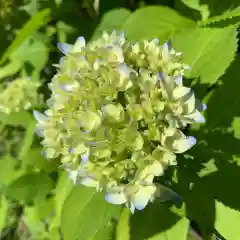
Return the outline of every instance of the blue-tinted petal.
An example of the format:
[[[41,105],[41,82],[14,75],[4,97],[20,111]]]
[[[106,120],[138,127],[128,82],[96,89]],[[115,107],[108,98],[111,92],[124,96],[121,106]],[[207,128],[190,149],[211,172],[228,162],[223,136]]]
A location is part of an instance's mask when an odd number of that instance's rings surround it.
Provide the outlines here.
[[[35,118],[39,123],[43,123],[47,122],[48,118],[48,117],[41,113],[35,110],[33,110],[33,114]]]
[[[78,171],[76,170],[69,170],[69,176],[68,174],[69,177],[73,182],[75,185],[77,183]]]
[[[207,106],[204,102],[202,105],[202,109],[204,112],[207,108]]]
[[[182,139],[176,140],[174,142],[174,152],[177,153],[182,153],[188,150],[194,145],[196,144],[196,138],[192,136],[187,137]]]
[[[64,53],[66,55],[72,50],[73,46],[69,44],[65,43],[58,43],[57,45],[60,51]]]
[[[78,38],[75,44],[74,43],[73,52],[81,52],[82,48],[83,48],[87,45],[86,44],[84,37],[81,36],[79,37]]]
[[[84,164],[86,164],[89,158],[89,151],[85,151],[87,152],[81,156],[82,162]]]
[[[126,202],[127,200],[127,199],[124,193],[122,192],[112,193],[110,192],[106,194],[105,199],[108,202],[114,204],[122,204]]]
[[[201,113],[197,110],[196,109],[193,113],[185,116],[186,118],[191,119],[196,122],[201,123],[205,123],[205,119]]]
[[[181,74],[179,75],[175,78],[175,83],[176,81],[177,85],[182,85],[183,83],[183,79]]]
[[[85,186],[90,187],[97,187],[98,186],[98,182],[97,181],[90,177],[86,177],[82,179],[81,179],[80,183]]]

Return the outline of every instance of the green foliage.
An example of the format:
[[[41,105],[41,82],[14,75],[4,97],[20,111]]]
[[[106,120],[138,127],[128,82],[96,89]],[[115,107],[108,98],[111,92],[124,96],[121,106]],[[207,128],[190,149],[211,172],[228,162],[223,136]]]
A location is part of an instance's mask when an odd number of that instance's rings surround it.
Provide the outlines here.
[[[46,9],[41,12],[38,13],[30,19],[18,33],[17,36],[10,46],[7,49],[3,55],[0,61],[0,65],[1,64],[8,59],[7,58],[11,55],[11,53],[15,50],[32,34],[41,27],[45,25],[49,20],[50,10],[48,9]]]
[[[25,203],[29,203],[33,201],[42,201],[53,187],[53,183],[51,179],[44,173],[30,173],[32,174],[27,174],[16,179],[10,184],[7,190],[7,195],[11,198]]]
[[[120,208],[111,205],[105,201],[102,194],[96,192],[92,189],[87,188],[82,186],[75,186],[72,190],[65,202],[62,210],[61,223],[61,227],[64,239],[68,240],[73,239],[80,239],[82,240],[94,238],[96,234],[111,223],[110,221],[118,217],[120,212]]]
[[[239,69],[240,65],[239,44],[240,0],[171,0],[97,1],[89,0],[77,1],[73,0],[63,1],[27,0],[23,1],[3,0],[0,4],[0,88],[2,92],[0,106],[0,240],[43,240],[75,240],[225,240],[238,240],[240,235],[239,223],[240,219],[240,196],[237,185],[240,180],[240,132]],[[143,210],[132,214],[126,206],[115,206],[106,202],[102,193],[78,184],[74,185],[67,164],[62,165],[60,159],[46,160],[40,138],[35,135],[36,123],[33,117],[32,108],[20,108],[19,113],[15,111],[21,101],[28,98],[21,87],[6,97],[3,92],[14,80],[29,77],[35,83],[40,85],[33,94],[43,95],[44,102],[39,98],[34,108],[44,113],[49,97],[49,83],[58,70],[54,67],[62,55],[57,48],[57,42],[74,43],[79,35],[95,41],[104,31],[110,33],[115,30],[125,33],[125,37],[133,43],[143,44],[144,40],[158,38],[161,44],[170,39],[175,50],[183,53],[183,62],[192,68],[185,71],[183,81],[185,85],[193,89],[197,98],[202,100],[208,105],[204,115],[206,122],[185,128],[183,133],[189,136],[196,136],[197,144],[183,156],[177,155],[177,166],[172,166],[165,170],[164,176],[154,177],[154,183],[164,185],[178,193],[169,196],[170,191],[161,192],[161,196]],[[114,124],[123,118],[123,108],[116,104],[119,99],[124,103],[124,98],[119,94],[113,103],[108,100],[102,110]],[[148,150],[150,145],[144,144],[141,136],[131,137],[131,129],[122,136],[122,142],[136,149],[143,147]],[[156,49],[149,55],[140,54],[131,59],[129,65],[134,66],[133,60],[143,64],[147,57],[152,68],[161,64],[155,59]],[[86,114],[82,122],[83,126],[95,127],[102,117]],[[51,131],[47,132],[52,138],[52,144],[57,148],[57,134],[64,134],[61,128],[58,132]],[[146,93],[150,88],[150,82],[145,74],[146,85],[139,85]],[[115,80],[115,75],[109,76],[107,67],[104,71],[106,81]],[[72,97],[68,102],[69,106],[68,113],[75,113],[71,107],[75,104]],[[3,111],[3,103],[11,107],[9,114]],[[136,116],[140,116],[140,108],[136,107],[132,109]],[[87,91],[86,96],[92,97],[95,93],[92,88]],[[104,149],[97,149],[102,156],[107,155],[108,151]],[[147,112],[151,109],[148,101],[142,109]],[[156,127],[151,126],[152,136],[156,137]],[[120,57],[116,48],[111,57]],[[106,141],[106,136],[101,132],[98,137]],[[72,142],[81,137],[75,132]],[[85,74],[86,68],[81,68],[79,76]],[[161,154],[156,150],[153,155],[162,158]],[[136,95],[139,89],[136,88],[131,97]],[[100,102],[100,98],[96,95],[96,103]],[[126,78],[122,83],[127,88]],[[80,159],[75,159],[74,168]],[[109,95],[111,87],[105,89]],[[74,55],[79,64],[81,59]],[[178,66],[177,58],[172,61]],[[115,144],[116,150],[122,144]],[[82,90],[77,96],[83,96]],[[7,104],[16,101],[16,105]],[[105,165],[102,159],[99,164]],[[93,55],[89,54],[89,62]],[[126,150],[126,156],[131,153]],[[60,126],[60,121],[55,123]],[[138,86],[138,82],[133,85]],[[80,145],[78,151],[82,149]]]
[[[217,231],[221,233],[222,237],[223,235],[225,239],[230,239],[237,240],[239,236],[238,223],[240,219],[240,212],[232,209],[224,205],[220,202],[216,202],[216,214],[215,227]]]
[[[131,14],[131,12],[127,9],[121,8],[119,9],[115,9],[110,11],[103,15],[101,22],[96,29],[92,38],[93,39],[97,38],[98,37],[102,34],[103,31],[106,31],[110,33],[115,30],[123,31],[123,25],[126,20]]]
[[[182,29],[194,27],[196,23],[182,16],[175,11],[167,7],[162,7],[152,6],[148,7],[139,9],[129,16],[125,22],[122,28],[126,31],[126,35],[129,39],[133,41],[143,39],[151,39],[156,37],[160,39],[161,42],[163,42],[174,35],[177,32],[181,31]]]
[[[118,222],[116,230],[116,240],[130,240],[130,228],[129,223],[130,225],[130,219],[131,213],[129,209],[127,208],[125,208],[123,209]]]
[[[212,84],[216,82],[219,78],[226,70],[234,59],[237,48],[237,44],[236,27],[232,27],[222,28],[224,29],[212,28],[198,28],[184,31],[179,34],[175,35],[173,39],[173,43],[177,50],[182,51],[184,54],[183,58],[186,63],[191,66],[191,70],[185,75],[189,78],[200,78],[201,83],[207,83]]]

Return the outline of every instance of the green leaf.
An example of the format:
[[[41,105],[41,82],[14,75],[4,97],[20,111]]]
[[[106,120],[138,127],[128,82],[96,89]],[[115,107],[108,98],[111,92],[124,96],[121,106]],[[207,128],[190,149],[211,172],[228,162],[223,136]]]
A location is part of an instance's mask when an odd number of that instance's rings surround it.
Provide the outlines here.
[[[186,6],[192,9],[199,11],[201,15],[202,20],[204,20],[208,19],[208,18],[210,14],[210,12],[207,4],[200,4],[200,0],[181,0]]]
[[[18,33],[16,37],[12,43],[7,49],[4,53],[0,61],[0,66],[4,61],[8,60],[7,59],[15,49],[16,49],[30,36],[37,30],[41,27],[46,25],[46,24],[50,19],[49,17],[51,12],[50,9],[44,9],[32,17],[31,18],[23,27]]]
[[[25,155],[29,152],[29,148],[30,149],[34,139],[35,130],[36,124],[35,120],[32,120],[31,124],[28,127],[26,131],[22,147],[20,152],[18,156],[20,158],[18,159],[23,159]]]
[[[27,151],[22,158],[22,161],[23,167],[27,168],[29,166],[35,167],[36,169],[43,170],[49,172],[50,172],[57,168],[58,164],[58,161],[55,160],[51,161],[46,160],[41,154],[42,148],[43,147],[38,147],[40,148],[33,148]]]
[[[143,39],[151,39],[157,37],[159,38],[161,42],[165,41],[179,31],[184,30],[182,29],[194,27],[196,23],[180,15],[175,11],[167,7],[155,6],[151,6],[149,7],[145,7],[137,10],[129,16],[122,28],[126,31],[127,38],[133,41]]]
[[[110,224],[111,219],[119,216],[120,212],[120,207],[115,206],[110,204],[106,202],[102,193],[96,193],[94,189],[85,187],[80,185],[73,188],[70,194],[65,202],[62,210],[61,223],[61,227],[64,240],[87,240],[93,238],[97,232],[106,227]]]
[[[21,111],[23,112],[14,112],[9,114],[1,113],[0,114],[0,119],[3,123],[14,126],[23,126],[21,127],[27,128],[32,124],[33,120],[33,118],[31,114],[25,111]]]
[[[40,34],[36,34],[33,36],[31,36],[24,41],[11,55],[11,58],[19,60],[23,62],[27,62],[37,69],[40,70],[43,68],[46,63],[48,59],[48,49],[42,38]]]
[[[124,23],[131,14],[131,13],[128,9],[122,8],[118,8],[120,9],[115,9],[110,11],[103,15],[103,16],[100,23],[94,33],[92,39],[95,39],[101,35],[103,31],[110,32],[117,30],[121,31]]]
[[[147,240],[176,240],[174,239],[182,240],[186,240],[187,238],[189,226],[190,221],[186,218],[183,218],[180,220],[173,226],[169,229],[150,238]]]
[[[0,68],[0,79],[3,80],[5,78],[15,74],[20,71],[20,70],[22,66],[23,65],[21,61],[14,59],[9,62],[9,63],[4,66]]]
[[[226,206],[220,202],[216,201],[216,212],[215,227],[216,229],[225,239],[238,240],[240,235],[239,223],[240,221],[240,212],[230,208]]]
[[[73,182],[72,180],[68,178],[68,175],[66,171],[64,171],[60,173],[60,177],[58,179],[57,185],[55,189],[54,203],[55,205],[55,214],[50,223],[49,224],[49,233],[52,238],[50,239],[59,239],[59,229],[61,218],[61,216],[63,205],[66,199],[70,193],[73,187]]]
[[[181,220],[181,217],[173,213],[169,208],[167,204],[155,201],[154,204],[149,205],[142,211],[138,211],[134,213],[131,217],[130,221],[131,231],[131,240],[145,240],[150,239],[148,240],[158,239],[157,237],[161,238],[165,233],[170,234],[167,232],[174,228],[177,223]],[[183,237],[186,231],[185,224],[181,225],[183,228],[181,232],[179,232],[179,236],[176,238],[169,238],[169,240],[182,239],[187,239]]]
[[[234,22],[231,22],[231,24],[236,24],[234,23],[240,22],[240,6],[236,8],[231,10],[227,11],[220,15],[214,16],[204,21],[200,22],[201,23],[199,24],[204,26],[219,22],[224,21],[229,19],[233,19],[233,21],[235,17],[236,18]]]
[[[234,59],[235,53],[237,49],[237,45],[236,28],[232,26],[225,28],[221,29],[217,28],[200,28],[184,31],[177,35],[173,39],[173,46],[179,51],[184,53],[183,58],[185,63],[191,66],[192,70],[185,73],[188,78],[195,78],[200,77],[200,83],[208,83],[212,84],[217,81],[220,76],[223,75],[226,70]]]
[[[116,240],[130,240],[130,218],[131,214],[129,209],[128,208],[124,208],[122,212],[119,220],[117,225],[116,232]]]
[[[0,196],[0,234],[1,236],[1,231],[5,228],[7,221],[9,206],[7,199],[6,200],[5,196]]]
[[[113,234],[114,229],[114,225],[112,223],[108,225],[111,225],[101,229],[97,232],[96,233],[93,238],[90,239],[93,240],[113,240],[112,236]]]
[[[16,168],[18,164],[18,161],[16,159],[9,155],[4,155],[0,160],[0,190],[2,184],[7,185],[14,179],[15,175]]]
[[[22,176],[11,183],[8,190],[8,196],[16,200],[21,201],[28,203],[32,201],[42,201],[50,191],[53,187],[53,183],[51,179],[49,178],[47,174],[43,173],[31,173],[33,174],[29,174]]]

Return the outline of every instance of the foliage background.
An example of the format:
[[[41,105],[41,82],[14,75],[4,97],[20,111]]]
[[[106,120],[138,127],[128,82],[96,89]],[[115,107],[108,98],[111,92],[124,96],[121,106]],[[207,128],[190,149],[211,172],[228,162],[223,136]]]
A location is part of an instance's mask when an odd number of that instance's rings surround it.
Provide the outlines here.
[[[203,99],[208,106],[205,116],[207,120],[204,125],[194,125],[191,129],[187,129],[188,133],[197,137],[198,143],[195,147],[180,159],[177,167],[169,168],[161,181],[178,193],[184,200],[180,203],[171,202],[155,203],[131,216],[127,210],[110,205],[103,200],[103,196],[81,186],[74,186],[67,176],[58,166],[58,162],[49,162],[41,156],[40,139],[34,135],[35,123],[31,110],[7,115],[0,112],[0,239],[56,239],[105,240],[109,239],[126,240],[152,240],[219,239],[236,240],[240,239],[240,196],[239,192],[240,172],[240,125],[239,74],[240,60],[238,44],[238,28],[240,21],[240,4],[238,0],[118,0],[112,1],[106,0],[5,0],[0,2],[0,80],[1,84],[21,76],[31,76],[32,81],[41,81],[42,85],[39,91],[48,99],[50,95],[47,85],[56,71],[54,64],[58,63],[61,54],[57,48],[57,42],[73,43],[79,35],[84,36],[87,41],[95,38],[103,31],[124,30],[127,38],[133,41],[159,37],[161,44],[170,37],[176,49],[184,53],[184,61],[193,67],[188,76],[188,83],[195,91],[198,98]],[[38,110],[44,110],[44,103]]]

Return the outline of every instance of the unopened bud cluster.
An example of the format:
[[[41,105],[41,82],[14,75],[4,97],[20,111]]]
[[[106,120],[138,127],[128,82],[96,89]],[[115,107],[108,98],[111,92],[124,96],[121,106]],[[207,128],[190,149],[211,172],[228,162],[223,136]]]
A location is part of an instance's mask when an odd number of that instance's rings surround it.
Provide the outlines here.
[[[136,207],[140,211],[151,201],[160,194],[159,189],[153,181],[155,176],[161,176],[169,165],[176,165],[176,155],[185,152],[197,142],[193,136],[185,136],[181,130],[188,124],[205,121],[200,112],[204,107],[195,97],[191,89],[183,86],[183,73],[188,67],[181,62],[181,53],[175,52],[169,41],[161,46],[157,39],[150,41],[141,41],[132,45],[124,36],[114,32],[109,35],[105,33],[97,40],[86,44],[84,38],[80,37],[74,45],[59,44],[60,49],[65,55],[57,66],[58,70],[49,86],[52,92],[52,96],[48,101],[49,108],[44,114],[34,111],[35,116],[38,121],[37,131],[43,138],[44,154],[48,159],[59,158],[73,180],[87,186],[95,188],[106,193],[106,200],[114,204],[126,204],[133,212]]]
[[[2,91],[0,97],[0,112],[4,113],[9,114],[13,112],[18,112],[23,110],[27,110],[31,108],[35,107],[40,104],[42,100],[41,96],[37,93],[38,87],[41,85],[37,82],[33,82],[35,81],[30,80],[30,78],[19,78],[11,82],[8,82],[4,89]]]

